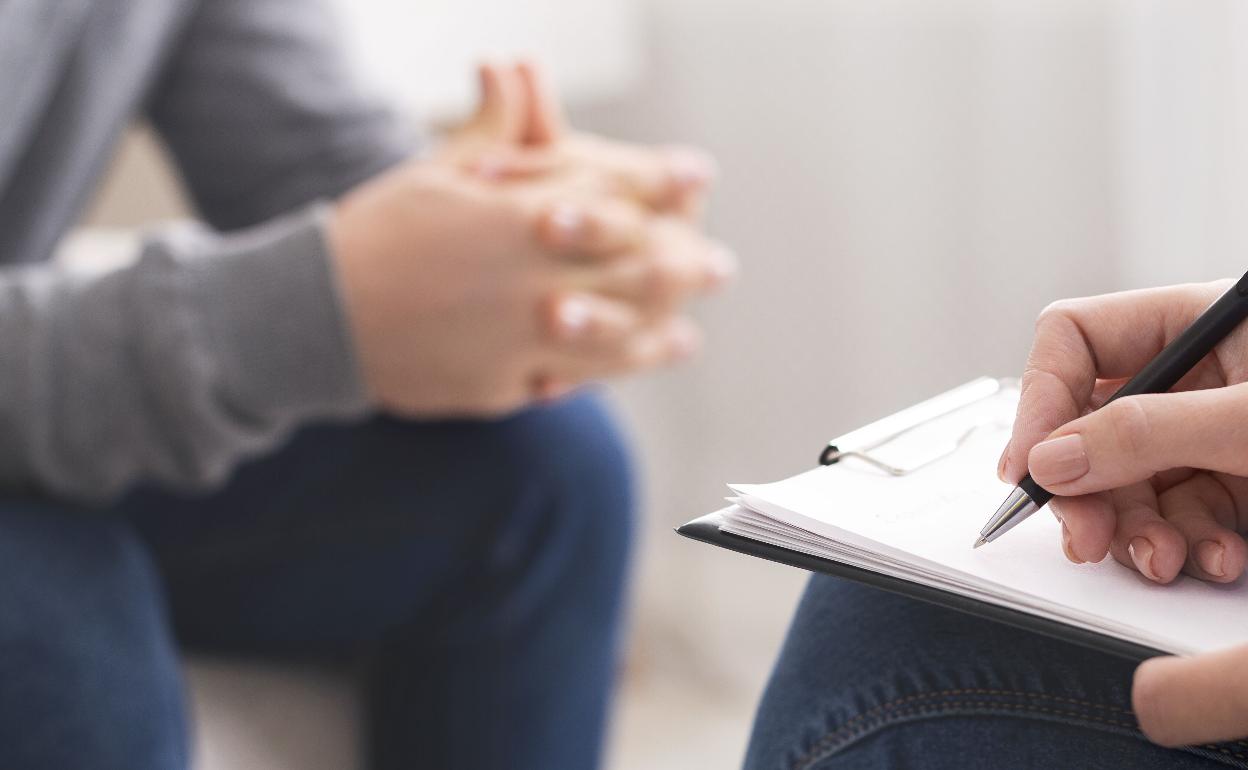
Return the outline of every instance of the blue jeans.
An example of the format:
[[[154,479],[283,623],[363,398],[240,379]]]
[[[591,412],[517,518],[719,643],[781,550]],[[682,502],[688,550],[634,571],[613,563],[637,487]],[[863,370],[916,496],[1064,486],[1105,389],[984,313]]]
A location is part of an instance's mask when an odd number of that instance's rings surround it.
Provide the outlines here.
[[[242,467],[223,490],[194,498],[140,489],[109,511],[83,510],[45,499],[0,499],[0,767],[28,770],[175,770],[188,765],[188,722],[178,660],[180,648],[243,656],[325,662],[359,672],[368,708],[370,765],[375,768],[588,768],[598,763],[605,709],[612,683],[631,524],[632,497],[629,458],[610,420],[593,399],[580,398],[497,422],[408,423],[383,419],[352,427],[310,427],[273,455]]]
[[[745,764],[747,770],[839,770],[853,768],[945,768],[961,770],[984,768],[1134,768],[1181,768],[1248,767],[1248,744],[1241,742],[1171,751],[1145,741],[1130,710],[1131,662],[840,579],[816,575],[809,583],[759,708]]]

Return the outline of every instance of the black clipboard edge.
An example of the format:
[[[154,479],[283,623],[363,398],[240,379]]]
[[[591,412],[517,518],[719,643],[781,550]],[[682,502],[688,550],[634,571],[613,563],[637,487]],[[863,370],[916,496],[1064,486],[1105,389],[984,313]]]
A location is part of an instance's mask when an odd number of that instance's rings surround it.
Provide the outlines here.
[[[838,562],[809,555],[720,531],[718,514],[711,514],[694,520],[676,529],[677,533],[690,539],[796,568],[843,578],[951,609],[1134,661],[1171,654],[1138,644],[1008,608]]]

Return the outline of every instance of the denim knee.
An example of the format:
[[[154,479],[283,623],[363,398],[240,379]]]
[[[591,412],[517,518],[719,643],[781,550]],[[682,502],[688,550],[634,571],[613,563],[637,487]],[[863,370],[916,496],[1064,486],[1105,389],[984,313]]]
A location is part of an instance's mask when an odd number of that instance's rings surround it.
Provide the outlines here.
[[[625,437],[603,402],[591,395],[582,395],[526,410],[501,420],[459,420],[425,423],[382,418],[339,436],[353,445],[348,461],[326,472],[344,474],[344,487],[354,489],[355,505],[377,511],[389,510],[400,520],[417,514],[425,538],[439,531],[455,541],[466,540],[471,580],[491,594],[505,593],[514,606],[549,600],[549,589],[568,590],[572,577],[585,594],[615,599],[624,580],[631,548],[635,510],[633,465]],[[302,444],[307,450],[325,442],[324,436]],[[321,462],[309,451],[306,465]],[[364,525],[357,516],[348,523],[355,528]]]
[[[388,645],[370,683],[371,702],[379,718],[376,745],[383,748],[378,767],[405,766],[395,745],[407,747],[430,766],[515,767],[595,767],[610,693],[615,678],[622,604],[633,522],[633,480],[629,453],[620,431],[600,402],[585,396],[535,408],[498,421],[458,421],[439,426],[414,426],[413,445],[428,446],[432,439],[446,455],[440,458],[424,453],[422,488],[436,499],[424,511],[453,510],[455,527],[472,530],[471,543],[455,556],[467,565],[463,578],[450,581],[445,610],[415,627],[416,647],[403,642]],[[414,705],[399,700],[412,685],[401,672],[419,676],[419,686],[429,701]]]
[[[49,506],[0,506],[0,682],[0,766],[37,769],[75,767],[146,769],[186,767],[188,759],[183,690],[176,650],[167,629],[157,576],[137,538],[122,524],[63,513]]]
[[[542,550],[564,555],[581,570],[617,573],[625,568],[633,535],[635,499],[632,457],[621,431],[601,401],[591,396],[584,396],[526,412],[501,425],[492,448],[499,482],[515,496],[510,521],[501,527],[494,551],[499,560],[511,560],[537,540]]]

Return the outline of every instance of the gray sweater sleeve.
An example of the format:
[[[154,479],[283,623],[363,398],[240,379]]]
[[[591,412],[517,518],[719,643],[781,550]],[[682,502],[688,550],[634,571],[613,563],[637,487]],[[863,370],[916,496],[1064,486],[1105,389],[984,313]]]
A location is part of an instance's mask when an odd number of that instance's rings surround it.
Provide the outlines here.
[[[417,139],[392,112],[359,87],[336,45],[342,31],[324,0],[200,0],[147,99],[147,113],[171,152],[200,215],[214,227],[225,230],[254,225],[321,198],[333,198],[374,174],[412,155]]]
[[[180,488],[205,488],[220,482],[241,460],[270,450],[302,422],[362,415],[368,407],[347,333],[323,231],[324,202],[411,153],[414,145],[391,114],[359,94],[332,45],[335,28],[320,0],[204,0],[195,4],[148,93],[147,111],[171,152],[208,228],[154,233],[132,265],[103,274],[84,275],[49,264],[0,272],[0,486],[90,501],[106,501],[140,480]]]
[[[344,418],[365,413],[367,404],[345,325],[325,241],[322,207],[314,207],[245,231],[221,237],[199,228],[171,229],[148,240],[137,262],[103,274],[87,275],[50,264],[0,272],[0,432],[0,486],[93,501],[111,498],[139,479],[189,489],[218,483],[240,460],[270,448],[301,423],[313,419]]]

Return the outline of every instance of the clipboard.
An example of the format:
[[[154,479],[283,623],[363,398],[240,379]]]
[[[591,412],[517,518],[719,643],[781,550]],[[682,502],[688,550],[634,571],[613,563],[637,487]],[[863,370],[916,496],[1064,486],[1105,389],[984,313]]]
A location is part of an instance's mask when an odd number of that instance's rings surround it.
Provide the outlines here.
[[[677,533],[690,539],[796,568],[842,578],[951,609],[975,617],[1001,623],[1134,661],[1167,654],[1157,649],[949,591],[722,531],[720,527],[724,510],[696,518],[676,529]],[[1017,386],[1017,380],[982,378],[833,439],[819,452],[819,465],[831,465],[853,456],[892,476],[904,476],[957,450],[976,427],[957,437],[947,449],[909,465],[900,466],[879,454],[879,450],[931,422],[948,416],[997,394],[1004,388]]]

